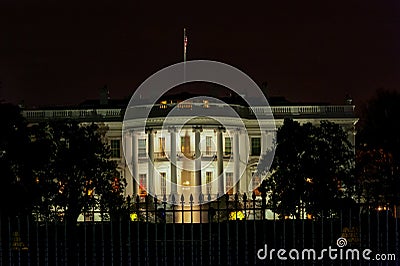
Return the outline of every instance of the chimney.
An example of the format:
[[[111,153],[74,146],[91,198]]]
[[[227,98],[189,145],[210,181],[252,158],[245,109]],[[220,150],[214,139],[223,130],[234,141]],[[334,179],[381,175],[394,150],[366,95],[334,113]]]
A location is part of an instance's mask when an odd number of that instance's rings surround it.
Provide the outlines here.
[[[346,104],[348,105],[352,105],[353,104],[353,100],[350,94],[346,94]]]
[[[107,85],[104,86],[104,87],[100,89],[100,105],[108,105],[110,97],[109,96],[109,91]]]

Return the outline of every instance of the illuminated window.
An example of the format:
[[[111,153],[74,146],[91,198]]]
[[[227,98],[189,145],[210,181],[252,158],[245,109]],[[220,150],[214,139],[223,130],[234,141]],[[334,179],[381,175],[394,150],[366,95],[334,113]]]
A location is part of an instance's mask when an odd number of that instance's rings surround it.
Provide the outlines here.
[[[120,140],[118,139],[113,139],[110,141],[111,151],[111,157],[114,158],[120,158]]]
[[[146,196],[147,194],[147,178],[146,174],[139,174],[139,195],[142,196]]]
[[[212,172],[206,172],[206,191],[207,195],[210,194],[211,194],[212,185],[211,181],[212,183]]]
[[[192,102],[190,101],[182,101],[184,102],[180,102],[178,105],[178,108],[183,109],[192,109]]]
[[[226,175],[226,188],[227,194],[232,195],[233,193],[233,173],[231,172],[227,172]]]
[[[167,107],[167,102],[168,101],[164,100],[160,102],[160,107],[159,105],[160,109],[166,109]]]
[[[165,156],[165,137],[160,137],[159,140],[159,146],[160,156],[163,157]]]
[[[138,142],[138,157],[146,157],[147,153],[146,155],[146,139],[139,139]]]
[[[257,156],[261,154],[261,141],[260,137],[255,137],[251,138],[251,155],[256,156]]]
[[[212,138],[211,136],[207,136],[206,139],[206,155],[211,155],[212,153]]]
[[[190,136],[182,136],[181,139],[181,152],[186,155],[190,155],[191,150],[190,147]]]
[[[161,192],[162,198],[165,194],[166,196],[166,173],[164,172],[160,172],[161,186]]]
[[[225,137],[225,155],[231,155],[232,150],[231,139],[230,137]]]
[[[209,101],[207,100],[203,100],[203,107],[205,108],[209,108]]]

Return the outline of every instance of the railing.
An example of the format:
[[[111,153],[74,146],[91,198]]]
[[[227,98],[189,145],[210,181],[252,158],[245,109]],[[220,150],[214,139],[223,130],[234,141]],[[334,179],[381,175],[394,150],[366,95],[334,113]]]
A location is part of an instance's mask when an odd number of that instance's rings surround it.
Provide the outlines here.
[[[135,114],[150,112],[150,117],[165,116],[175,107],[181,110],[182,115],[185,115],[185,110],[194,108],[201,108],[209,110],[210,114],[212,114],[214,109],[228,108],[231,107],[242,117],[250,117],[256,115],[265,115],[270,113],[272,111],[273,116],[292,115],[297,116],[306,115],[323,116],[342,116],[347,117],[354,116],[354,105],[337,105],[315,106],[276,106],[266,107],[258,106],[250,108],[237,105],[230,105],[209,103],[205,108],[203,104],[194,103],[189,106],[192,108],[188,108],[187,104],[184,109],[179,105],[172,104],[164,105],[154,104],[156,105],[147,105],[130,107],[130,111]],[[62,110],[23,110],[23,116],[32,121],[50,119],[62,118],[85,119],[117,119],[122,121],[125,109],[118,108],[112,109],[84,109]]]
[[[28,120],[36,120],[55,119],[59,118],[60,119],[64,119],[68,118],[75,119],[104,119],[117,118],[122,121],[122,114],[123,109],[118,108],[116,109],[91,109],[57,110],[24,110],[22,113],[24,117]]]
[[[188,207],[178,200],[176,205],[169,205],[162,199],[146,197],[145,203],[137,199],[128,201],[127,210],[119,216],[106,219],[94,212],[88,212],[84,215],[85,219],[72,228],[64,220],[52,221],[41,221],[34,216],[1,217],[0,262],[5,265],[173,265],[248,265],[292,263],[303,265],[317,264],[338,265],[369,265],[362,255],[367,248],[372,251],[367,254],[372,262],[377,254],[388,259],[381,265],[398,265],[400,256],[399,251],[399,221],[390,209],[380,210],[361,205],[339,209],[335,215],[322,213],[318,218],[308,219],[278,219],[277,215],[268,220],[266,215],[269,211],[257,197],[233,196],[226,195],[211,203],[198,205],[196,199],[185,199],[191,201]],[[288,261],[282,261],[276,254],[280,248],[288,252],[280,255],[286,257]],[[349,248],[352,252],[359,251],[359,257],[345,257]],[[316,253],[302,259],[303,250]],[[291,253],[294,258],[288,256],[289,251],[295,249],[299,252],[300,257],[296,257],[296,251]],[[275,254],[269,253],[274,248]],[[102,219],[95,221],[96,216]]]

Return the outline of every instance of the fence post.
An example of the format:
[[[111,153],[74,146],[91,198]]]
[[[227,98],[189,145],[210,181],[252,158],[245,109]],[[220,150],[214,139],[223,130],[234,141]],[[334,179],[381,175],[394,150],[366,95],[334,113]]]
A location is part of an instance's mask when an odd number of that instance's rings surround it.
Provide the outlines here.
[[[167,244],[166,227],[167,214],[166,209],[167,199],[166,194],[164,194],[162,204],[163,204],[164,212],[163,229],[163,254],[162,258],[163,258],[164,265],[167,265],[167,257],[168,259],[167,250]]]
[[[138,194],[136,196],[136,208],[138,220],[136,224],[136,251],[137,265],[140,265],[141,257],[140,247],[139,243],[140,239],[140,222],[142,214],[140,208],[140,198]]]
[[[257,239],[256,220],[256,205],[255,207],[256,197],[254,190],[252,193],[252,200],[253,218],[253,245],[254,251],[258,250],[257,249],[256,243]],[[255,262],[257,261],[256,252],[255,252],[252,254],[254,255],[253,260]]]
[[[175,216],[176,212],[175,208],[176,204],[175,194],[174,193],[171,195],[172,211],[172,233],[173,251],[173,260],[177,259],[176,258],[176,229]]]
[[[185,228],[184,213],[184,205],[185,201],[184,194],[182,194],[181,196],[181,200],[182,218],[181,229],[182,234],[181,241],[182,253],[181,251],[182,257],[181,256],[182,261],[182,265],[185,265],[185,245],[184,241],[185,237],[185,233],[184,226]]]
[[[248,262],[248,240],[247,223],[247,214],[248,216],[247,209],[247,194],[245,193],[244,192],[243,197],[244,213],[244,261],[247,262]]]
[[[203,253],[203,240],[202,231],[203,227],[202,222],[203,218],[202,211],[202,205],[204,201],[204,196],[201,191],[199,195],[199,205],[200,219],[199,223],[200,227],[200,239],[199,250],[200,257],[199,255],[200,265],[203,265],[203,259],[202,261]]]
[[[240,264],[239,263],[239,235],[238,230],[239,232],[238,223],[238,206],[239,198],[238,193],[235,193],[234,200],[235,218],[235,240],[236,247],[235,249],[236,265]]]

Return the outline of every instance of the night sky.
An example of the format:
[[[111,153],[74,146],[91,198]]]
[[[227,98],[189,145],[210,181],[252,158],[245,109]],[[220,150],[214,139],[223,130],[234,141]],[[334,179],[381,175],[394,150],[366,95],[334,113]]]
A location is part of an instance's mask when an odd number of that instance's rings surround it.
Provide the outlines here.
[[[266,1],[262,4],[255,4],[250,1],[161,1],[112,1],[0,0],[0,100],[17,103],[23,101],[28,106],[76,104],[88,99],[97,98],[101,87],[109,85],[111,99],[130,97],[135,89],[149,76],[162,68],[183,61],[183,27],[188,28],[188,60],[204,59],[220,61],[236,67],[248,74],[256,83],[268,82],[271,95],[285,96],[289,101],[304,102],[327,102],[335,104],[343,104],[347,93],[351,94],[357,106],[372,96],[377,88],[400,90],[400,4],[399,0]]]

